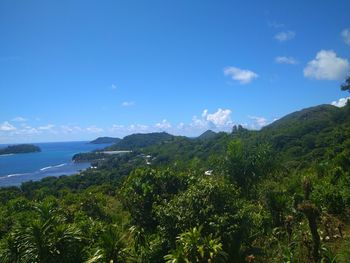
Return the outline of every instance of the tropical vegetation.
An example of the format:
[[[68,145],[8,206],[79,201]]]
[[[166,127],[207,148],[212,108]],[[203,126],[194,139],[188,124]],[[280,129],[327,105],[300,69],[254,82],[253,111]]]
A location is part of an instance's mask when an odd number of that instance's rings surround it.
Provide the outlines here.
[[[48,177],[37,182],[27,182],[18,187],[0,188],[0,262],[213,262],[336,262],[343,263],[350,262],[350,102],[345,107],[339,108],[329,105],[321,105],[290,114],[258,131],[247,130],[241,126],[235,126],[230,133],[207,132],[198,138],[190,138],[163,133],[130,135],[108,148],[114,150],[133,150],[125,155],[87,155],[97,167],[72,176]]]

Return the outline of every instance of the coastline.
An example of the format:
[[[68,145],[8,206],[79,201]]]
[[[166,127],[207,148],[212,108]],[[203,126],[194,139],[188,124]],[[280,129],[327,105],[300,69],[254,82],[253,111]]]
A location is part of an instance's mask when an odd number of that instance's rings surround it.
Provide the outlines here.
[[[46,177],[52,177],[69,176],[81,173],[82,172],[92,167],[90,162],[79,163],[71,162],[72,163],[55,165],[48,167],[44,167],[34,172],[18,173],[9,174],[0,176],[0,188],[14,186],[19,186],[23,183],[30,181],[39,181]]]
[[[0,187],[13,186],[19,186],[22,182],[31,181],[37,181],[47,177],[53,176],[58,177],[62,175],[73,175],[78,173],[91,167],[91,162],[73,162],[72,157],[78,153],[84,153],[105,148],[111,144],[102,144],[98,145],[94,144],[89,144],[85,141],[81,141],[79,142],[65,142],[43,143],[38,144],[43,151],[39,152],[22,154],[17,154],[1,155],[0,162]]]

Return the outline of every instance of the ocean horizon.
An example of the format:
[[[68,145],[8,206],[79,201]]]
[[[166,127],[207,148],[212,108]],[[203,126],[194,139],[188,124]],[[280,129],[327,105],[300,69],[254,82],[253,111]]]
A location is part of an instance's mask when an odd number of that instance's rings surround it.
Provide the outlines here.
[[[22,183],[30,180],[37,181],[49,176],[53,176],[70,175],[75,174],[90,167],[90,162],[78,163],[72,162],[72,157],[76,154],[82,152],[87,152],[95,150],[102,149],[112,144],[90,144],[89,141],[70,141],[68,142],[53,142],[29,143],[41,147],[41,152],[26,153],[20,154],[12,154],[0,155],[0,187],[13,186],[18,186]],[[0,148],[2,148],[13,144],[0,144]]]

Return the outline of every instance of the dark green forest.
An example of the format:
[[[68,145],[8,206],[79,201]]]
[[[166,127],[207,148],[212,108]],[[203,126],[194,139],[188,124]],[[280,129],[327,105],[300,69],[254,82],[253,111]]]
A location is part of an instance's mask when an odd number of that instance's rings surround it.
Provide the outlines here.
[[[234,126],[231,133],[209,131],[196,138],[191,138],[161,133],[131,135],[111,146],[108,150],[132,150],[131,154],[105,155],[101,153],[91,153],[79,156],[80,160],[91,160],[97,167],[72,176],[48,177],[37,182],[27,182],[18,187],[0,188],[0,262],[115,262],[276,262],[312,262],[345,263],[350,261],[350,102],[344,108],[327,105],[322,105],[295,112],[280,119],[258,131],[247,130],[241,126]]]

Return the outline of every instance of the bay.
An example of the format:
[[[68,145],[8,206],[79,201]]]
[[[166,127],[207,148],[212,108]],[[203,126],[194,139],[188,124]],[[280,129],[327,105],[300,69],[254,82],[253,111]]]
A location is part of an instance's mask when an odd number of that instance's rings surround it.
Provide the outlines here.
[[[76,163],[71,160],[74,154],[82,152],[87,152],[105,148],[111,144],[91,144],[86,141],[74,142],[64,142],[42,143],[33,143],[41,148],[41,152],[18,154],[0,155],[0,187],[6,186],[19,185],[23,182],[31,180],[36,181],[48,176],[72,175],[90,167],[90,163]],[[0,145],[0,148],[8,146],[6,145]]]

